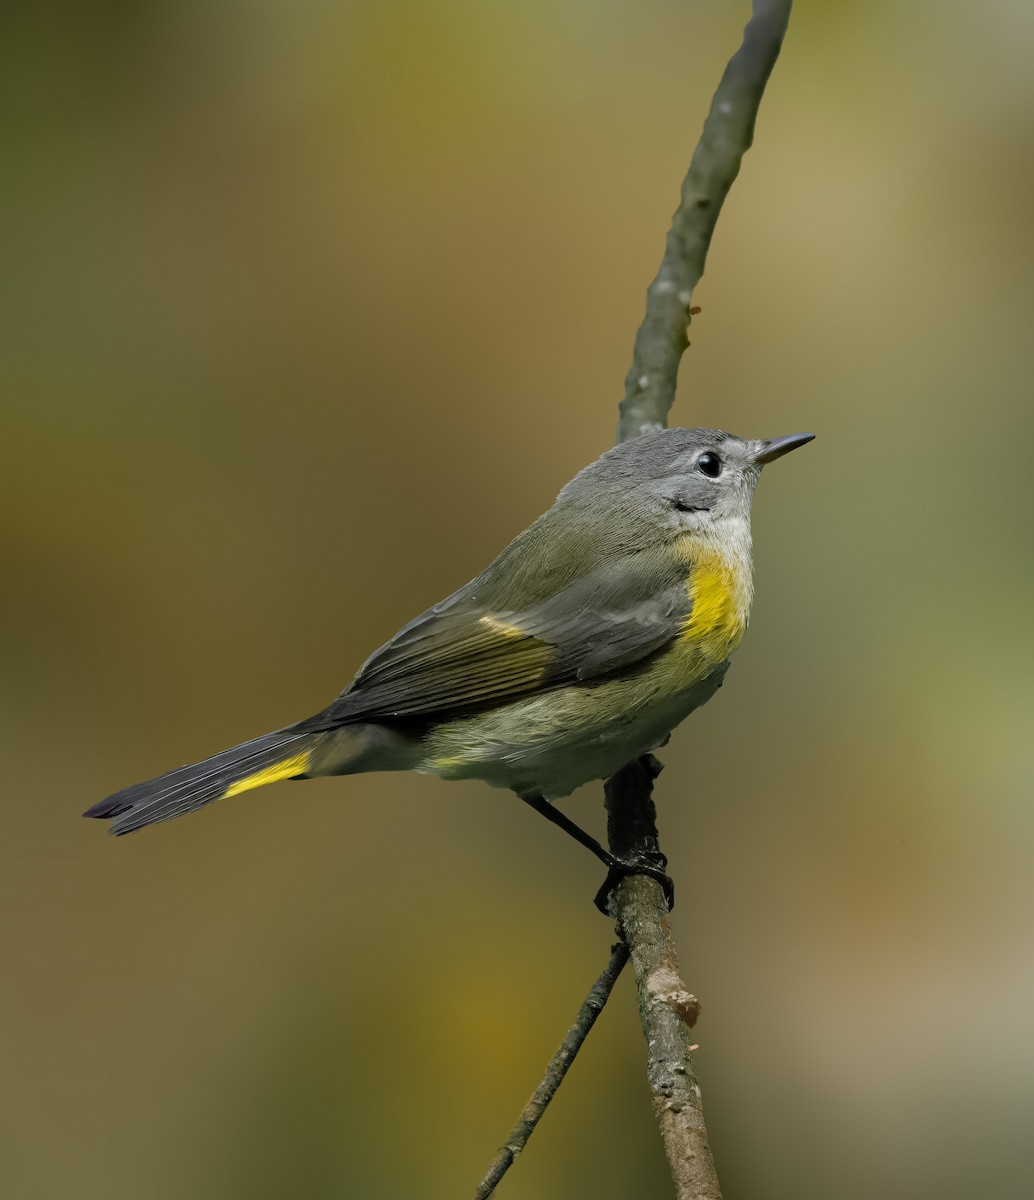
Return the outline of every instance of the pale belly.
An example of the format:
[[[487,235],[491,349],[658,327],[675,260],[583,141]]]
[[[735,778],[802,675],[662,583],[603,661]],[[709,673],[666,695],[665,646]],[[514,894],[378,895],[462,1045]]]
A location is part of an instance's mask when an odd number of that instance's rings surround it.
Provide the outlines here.
[[[527,795],[542,795],[551,800],[563,797],[588,781],[609,777],[626,763],[660,745],[676,725],[713,695],[720,685],[728,664],[707,664],[707,673],[686,685],[674,686],[678,663],[669,661],[628,678],[610,680],[591,687],[569,687],[531,697],[436,729],[429,736],[426,756],[416,769],[448,779],[474,778]]]

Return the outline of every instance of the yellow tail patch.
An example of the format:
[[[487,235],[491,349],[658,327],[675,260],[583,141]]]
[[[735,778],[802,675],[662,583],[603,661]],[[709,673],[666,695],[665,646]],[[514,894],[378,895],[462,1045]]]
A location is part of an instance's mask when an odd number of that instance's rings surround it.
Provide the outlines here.
[[[261,786],[289,778],[306,772],[310,763],[311,753],[305,752],[291,757],[248,776],[230,786],[223,794],[224,799]]]

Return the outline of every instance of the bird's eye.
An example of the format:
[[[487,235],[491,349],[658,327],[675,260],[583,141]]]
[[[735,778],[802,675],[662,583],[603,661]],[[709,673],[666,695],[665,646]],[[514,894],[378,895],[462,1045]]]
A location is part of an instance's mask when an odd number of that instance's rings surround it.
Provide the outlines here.
[[[715,454],[711,452],[705,452],[700,455],[696,461],[696,468],[707,477],[714,478],[721,474],[722,466],[721,459]]]

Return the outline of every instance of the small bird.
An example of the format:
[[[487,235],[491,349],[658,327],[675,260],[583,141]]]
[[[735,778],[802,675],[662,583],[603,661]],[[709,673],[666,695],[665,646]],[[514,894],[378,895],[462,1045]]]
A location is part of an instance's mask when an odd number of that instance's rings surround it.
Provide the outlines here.
[[[119,836],[279,780],[409,769],[449,779],[477,779],[508,789],[584,844],[617,874],[643,870],[671,884],[659,869],[620,862],[551,803],[589,781],[604,778],[663,743],[675,726],[716,692],[748,624],[753,592],[750,510],[762,466],[813,439],[811,434],[748,441],[718,430],[673,428],[649,433],[610,449],[563,487],[555,503],[471,582],[412,621],[370,657],[338,698],[315,716],[114,794],[83,814],[112,820],[110,832]]]

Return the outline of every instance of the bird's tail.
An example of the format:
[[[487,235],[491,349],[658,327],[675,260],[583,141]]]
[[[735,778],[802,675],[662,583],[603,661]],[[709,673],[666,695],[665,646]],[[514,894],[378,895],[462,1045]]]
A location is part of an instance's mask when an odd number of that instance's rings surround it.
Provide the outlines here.
[[[109,833],[122,835],[197,809],[213,800],[234,795],[272,782],[307,775],[321,735],[297,726],[292,726],[252,740],[193,765],[183,766],[153,780],[127,787],[90,808],[83,816],[98,818],[113,818]]]

